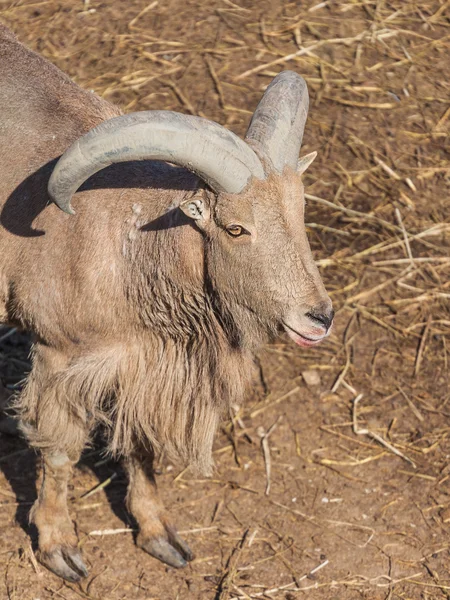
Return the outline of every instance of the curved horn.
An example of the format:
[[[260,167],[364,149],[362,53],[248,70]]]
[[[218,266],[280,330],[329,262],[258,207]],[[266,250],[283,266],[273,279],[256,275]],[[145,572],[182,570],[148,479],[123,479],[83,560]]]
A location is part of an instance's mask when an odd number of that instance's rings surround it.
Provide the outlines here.
[[[245,140],[271,162],[274,169],[281,173],[286,165],[296,169],[308,111],[309,99],[307,85],[303,78],[293,71],[284,71],[275,77],[268,87],[259,103],[253,116],[246,135]]]
[[[163,160],[185,167],[199,176],[216,192],[240,193],[246,186],[252,176],[261,179],[265,178],[261,162],[252,149],[236,135],[216,123],[203,118],[166,111],[143,111],[113,118],[102,123],[78,139],[60,158],[50,178],[48,188],[50,197],[65,213],[74,214],[70,201],[76,190],[93,174],[114,163],[137,160]]]

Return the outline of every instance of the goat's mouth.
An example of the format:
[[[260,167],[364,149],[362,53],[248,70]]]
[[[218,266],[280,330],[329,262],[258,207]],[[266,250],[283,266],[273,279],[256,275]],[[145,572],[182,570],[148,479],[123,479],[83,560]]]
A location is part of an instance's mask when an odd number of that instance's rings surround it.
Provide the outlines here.
[[[291,339],[298,345],[304,347],[310,347],[319,344],[323,339],[327,337],[327,333],[319,337],[306,336],[300,333],[283,321],[282,323],[285,330]]]

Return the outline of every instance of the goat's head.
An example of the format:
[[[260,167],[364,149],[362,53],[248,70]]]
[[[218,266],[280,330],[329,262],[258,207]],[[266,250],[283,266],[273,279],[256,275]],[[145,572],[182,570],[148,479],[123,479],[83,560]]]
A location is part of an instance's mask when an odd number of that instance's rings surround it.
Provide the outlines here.
[[[315,152],[298,161],[308,108],[308,93],[305,81],[295,73],[286,71],[276,77],[266,91],[255,112],[244,141],[219,125],[204,119],[166,111],[150,111],[121,116],[102,123],[73,144],[58,162],[49,183],[49,193],[59,207],[69,213],[73,212],[70,203],[72,195],[88,177],[112,163],[143,159],[164,160],[183,166],[197,174],[206,184],[182,203],[180,209],[191,219],[204,235],[207,276],[214,296],[237,324],[241,334],[248,328],[259,338],[258,332],[273,333],[282,327],[298,345],[310,346],[322,340],[329,332],[333,317],[332,308],[311,253],[304,224],[304,194],[301,175],[315,158]]]

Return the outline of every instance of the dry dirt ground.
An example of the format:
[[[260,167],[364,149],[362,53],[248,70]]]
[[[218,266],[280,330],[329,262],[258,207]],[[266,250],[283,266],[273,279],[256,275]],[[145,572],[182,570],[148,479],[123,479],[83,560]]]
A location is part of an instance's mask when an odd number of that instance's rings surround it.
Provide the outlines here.
[[[449,2],[445,0],[368,0],[284,2],[280,0],[44,0],[1,0],[0,17],[25,42],[70,74],[78,83],[121,105],[125,110],[168,109],[208,116],[242,135],[261,92],[276,73],[287,67],[305,76],[312,96],[303,152],[319,151],[319,156],[305,177],[308,195],[307,219],[310,241],[337,310],[334,334],[319,349],[303,350],[281,339],[260,354],[264,381],[236,411],[232,424],[225,422],[215,446],[216,472],[212,480],[199,479],[178,465],[161,462],[159,482],[166,504],[198,557],[185,571],[171,570],[134,547],[132,524],[122,505],[126,482],[120,466],[103,458],[101,447],[88,451],[75,473],[69,501],[91,577],[79,586],[64,583],[35,563],[26,515],[35,497],[36,458],[23,441],[6,435],[0,436],[0,598],[12,600],[173,600],[274,599],[381,600],[450,598],[450,403],[448,363],[450,359],[450,247],[448,134],[450,121]],[[27,337],[0,330],[0,376],[7,389],[19,388],[27,363]]]

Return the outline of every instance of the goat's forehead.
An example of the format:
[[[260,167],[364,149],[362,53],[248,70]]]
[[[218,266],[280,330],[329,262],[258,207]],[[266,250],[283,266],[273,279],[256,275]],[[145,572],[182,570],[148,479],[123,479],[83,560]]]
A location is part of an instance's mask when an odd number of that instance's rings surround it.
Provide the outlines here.
[[[254,215],[254,209],[252,201],[253,199],[244,194],[236,195],[224,194],[220,194],[217,198],[215,209],[216,216],[219,221],[227,221],[234,218],[238,218],[249,221],[253,221]]]
[[[258,182],[240,194],[219,194],[215,206],[215,214],[218,221],[223,222],[240,219],[244,222],[250,223],[278,219],[286,220],[288,216],[292,216],[293,212],[300,213],[302,204],[303,192],[303,186],[299,177],[273,177],[263,182]]]

